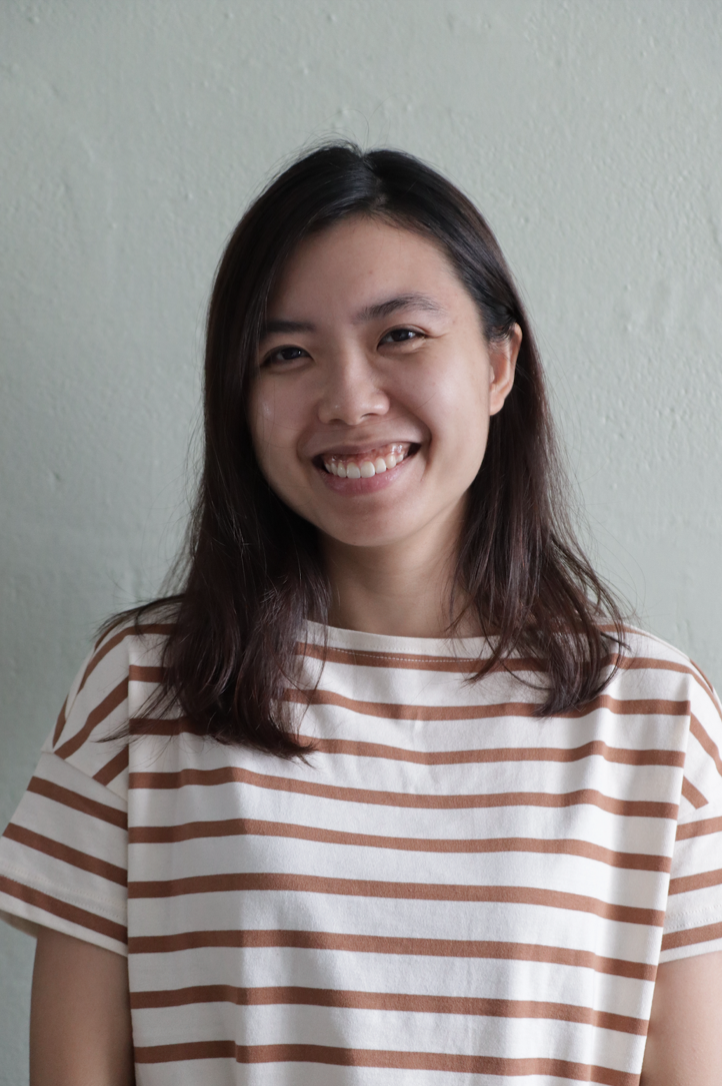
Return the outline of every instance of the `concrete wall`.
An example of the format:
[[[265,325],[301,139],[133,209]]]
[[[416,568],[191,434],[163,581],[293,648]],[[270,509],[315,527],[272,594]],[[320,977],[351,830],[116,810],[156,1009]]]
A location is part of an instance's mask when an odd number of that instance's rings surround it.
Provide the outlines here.
[[[334,133],[410,149],[445,171],[474,197],[498,233],[535,317],[572,469],[581,492],[600,567],[631,600],[650,629],[683,647],[722,684],[719,553],[722,530],[719,417],[722,400],[722,146],[720,142],[722,6],[715,0],[194,0],[2,0],[0,7],[0,214],[4,223],[0,251],[0,569],[0,823],[11,816],[95,626],[107,613],[157,589],[186,511],[185,461],[190,431],[197,420],[198,371],[203,313],[211,277],[225,239],[249,198],[285,157],[311,139]],[[32,940],[0,926],[0,1085],[24,1082]]]

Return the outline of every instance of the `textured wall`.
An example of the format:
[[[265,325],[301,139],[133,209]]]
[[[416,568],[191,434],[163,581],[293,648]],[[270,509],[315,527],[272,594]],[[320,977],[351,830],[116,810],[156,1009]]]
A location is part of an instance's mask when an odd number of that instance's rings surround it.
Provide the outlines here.
[[[155,590],[176,544],[185,511],[187,439],[196,420],[202,318],[210,280],[225,238],[250,197],[286,156],[309,140],[338,131],[368,144],[389,143],[419,154],[451,175],[477,200],[499,235],[535,317],[574,476],[582,495],[600,566],[637,607],[646,625],[689,652],[722,684],[719,551],[722,513],[718,420],[722,398],[722,147],[720,143],[722,7],[717,0],[197,0],[33,0],[2,0],[0,7],[0,129],[3,238],[0,254],[0,525],[0,737],[0,823],[10,817],[95,626],[109,612]],[[3,926],[0,932],[0,1085],[25,1082],[26,1014],[33,943]]]

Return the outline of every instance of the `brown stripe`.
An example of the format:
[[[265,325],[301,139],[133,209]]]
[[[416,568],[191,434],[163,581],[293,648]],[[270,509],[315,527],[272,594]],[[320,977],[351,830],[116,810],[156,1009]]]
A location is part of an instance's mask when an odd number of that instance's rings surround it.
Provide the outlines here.
[[[129,748],[126,744],[113,758],[94,774],[94,779],[103,785],[107,785],[129,766]]]
[[[507,702],[488,705],[414,705],[380,702],[371,702],[348,698],[335,692],[319,688],[306,691],[289,688],[284,692],[284,698],[291,702],[303,704],[326,704],[347,709],[359,714],[395,720],[418,720],[441,721],[514,717],[533,717],[538,708],[538,704],[527,702]],[[689,702],[663,699],[618,699],[602,694],[582,706],[557,714],[558,718],[579,719],[602,708],[615,715],[656,715],[689,716]]]
[[[66,712],[68,699],[66,698],[57,719],[52,739],[52,747],[54,748],[57,744],[67,721]]]
[[[309,740],[314,752],[360,757],[377,758],[426,765],[450,765],[534,762],[572,763],[593,756],[599,756],[612,763],[632,765],[655,765],[682,768],[685,758],[683,752],[670,750],[622,748],[612,747],[598,739],[574,748],[517,747],[438,751],[413,750],[363,741],[318,739],[302,734],[300,738]],[[184,717],[158,718],[130,718],[130,734],[174,735],[183,732],[197,734]]]
[[[133,899],[164,898],[189,894],[247,892],[315,893],[412,901],[498,902],[566,909],[594,914],[613,921],[646,925],[662,926],[665,912],[646,908],[614,904],[589,896],[532,887],[394,882],[383,880],[348,879],[298,874],[238,872],[184,877],[166,880],[133,881],[128,884],[128,896]]]
[[[318,644],[298,642],[296,646],[296,654],[319,660],[353,666],[379,667],[394,670],[419,670],[471,674],[480,669],[489,657],[436,656],[423,654],[387,653],[368,650],[351,650]],[[690,675],[697,679],[694,668],[702,675],[699,668],[674,661],[650,657],[634,657],[612,653],[603,658],[602,667],[616,666],[621,670],[663,670]],[[491,671],[522,671],[547,672],[545,661],[532,657],[515,657],[511,656],[499,662]],[[707,688],[710,693],[712,688],[707,682]]]
[[[589,951],[542,945],[510,942],[375,936],[313,931],[243,930],[209,931],[205,930],[158,936],[136,936],[129,939],[129,952],[147,954],[170,953],[206,948],[258,949],[267,948],[281,948],[352,953],[386,954],[410,956],[533,962],[589,969],[600,974],[618,976],[641,981],[654,981],[657,967],[646,963],[603,957]]]
[[[503,838],[476,839],[408,838],[353,833],[286,823],[239,818],[235,819],[196,822],[165,826],[137,826],[129,829],[129,843],[169,843],[196,839],[235,836],[256,836],[288,838],[340,845],[437,853],[486,853],[513,852],[576,855],[619,868],[668,873],[671,869],[670,857],[646,854],[617,852],[587,841],[571,839]]]
[[[78,689],[78,693],[82,690],[88,678],[105,656],[110,652],[127,637],[150,634],[170,634],[174,628],[173,624],[152,623],[140,625],[136,631],[135,624],[122,629],[116,634],[111,637],[103,644],[103,639],[97,642],[96,651],[87,666],[80,685]]]
[[[545,1019],[578,1023],[630,1034],[645,1036],[648,1024],[646,1020],[581,1006],[550,1002],[423,995],[326,989],[295,986],[247,988],[224,984],[214,984],[167,990],[131,992],[131,1009],[162,1008],[216,1002],[226,1002],[242,1006],[296,1005],[428,1014],[445,1014],[522,1019]]]
[[[230,1041],[203,1041],[154,1046],[136,1047],[134,1051],[136,1063],[147,1064],[190,1061],[196,1059],[233,1059],[239,1064],[294,1063],[312,1063],[325,1065],[430,1071],[502,1076],[547,1076],[611,1086],[639,1086],[639,1075],[559,1059],[537,1058],[511,1059],[496,1057],[439,1053],[345,1048],[308,1044],[286,1044],[243,1046]]]
[[[130,735],[138,735],[171,736],[183,734],[198,735],[198,731],[192,727],[188,719],[182,716],[165,718],[157,718],[140,716],[129,718],[128,726]]]
[[[377,758],[429,765],[445,765],[508,762],[548,762],[571,763],[593,756],[600,756],[609,762],[631,765],[657,765],[684,767],[684,753],[670,750],[618,748],[609,746],[601,740],[595,740],[574,748],[515,747],[501,748],[439,751],[426,751],[412,750],[363,741],[339,740],[313,740],[314,750],[324,753]]]
[[[684,840],[699,836],[715,833],[722,832],[722,817],[717,817],[696,822],[678,825],[676,836],[676,840]]]
[[[161,666],[148,666],[132,664],[128,668],[130,681],[159,684],[163,682],[166,669]]]
[[[684,776],[681,790],[684,797],[697,809],[707,805],[708,801],[704,795]]]
[[[670,880],[668,895],[694,891],[722,884],[722,870],[714,870],[676,878]]]
[[[127,678],[123,678],[119,684],[90,712],[83,727],[70,739],[63,744],[55,753],[60,757],[65,759],[69,757],[79,749],[97,725],[107,718],[113,711],[127,699],[127,688],[128,682]]]
[[[39,777],[32,777],[27,790],[40,795],[78,811],[116,826],[124,830],[127,829],[127,813],[83,796],[59,785]]]
[[[532,806],[548,808],[562,808],[587,803],[614,814],[625,816],[677,819],[678,805],[649,801],[619,800],[590,789],[582,789],[568,793],[536,793],[528,792],[446,795],[423,793],[401,793],[319,784],[308,781],[258,773],[235,766],[225,766],[211,770],[188,769],[176,772],[134,772],[129,775],[129,788],[170,789],[193,785],[213,786],[231,783],[244,783],[263,788],[350,802],[407,808],[438,809],[495,808],[510,806]]]
[[[474,674],[488,661],[489,657],[475,657],[437,656],[421,654],[389,653],[367,650],[351,650],[330,646],[299,642],[296,646],[296,655],[332,663],[399,670],[416,670],[449,673]],[[541,672],[547,670],[544,662],[534,658],[510,657],[499,662],[491,669],[491,673],[501,671],[528,671]]]
[[[719,774],[722,775],[722,759],[718,748],[701,724],[697,717],[692,714],[690,720],[690,731],[694,736],[706,752],[713,760]]]
[[[25,902],[30,905],[82,927],[97,932],[122,943],[127,942],[127,929],[122,925],[111,921],[106,918],[63,901],[0,875],[0,891]]]
[[[123,886],[127,885],[127,874],[125,869],[66,845],[11,822],[7,827],[3,835],[9,839],[78,868],[99,876]]]
[[[344,708],[356,713],[392,720],[424,720],[435,721],[450,720],[485,719],[511,716],[520,717],[533,717],[538,705],[532,702],[508,702],[485,705],[480,704],[451,706],[408,705],[395,703],[363,701],[349,698],[330,690],[320,689],[305,691],[289,687],[284,693],[285,700],[304,705],[310,704],[327,705]]]
[[[680,947],[714,941],[722,939],[722,923],[715,923],[682,931],[663,934],[661,950],[664,951]]]

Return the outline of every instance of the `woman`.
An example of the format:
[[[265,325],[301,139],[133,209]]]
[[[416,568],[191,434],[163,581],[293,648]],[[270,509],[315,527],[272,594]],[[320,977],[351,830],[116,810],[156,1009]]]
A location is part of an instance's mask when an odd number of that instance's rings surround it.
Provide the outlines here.
[[[0,907],[38,935],[31,1028],[31,1083],[284,1083],[599,1082],[645,1085],[712,1083],[722,1062],[718,1009],[722,1004],[722,881],[716,856],[722,824],[722,724],[715,695],[699,670],[677,650],[622,625],[616,605],[583,557],[565,521],[540,366],[529,323],[497,243],[479,213],[449,182],[408,155],[335,144],[310,153],[281,174],[242,219],[220,264],[209,311],[205,380],[205,464],[180,592],[109,625],[81,671],[0,850]]]

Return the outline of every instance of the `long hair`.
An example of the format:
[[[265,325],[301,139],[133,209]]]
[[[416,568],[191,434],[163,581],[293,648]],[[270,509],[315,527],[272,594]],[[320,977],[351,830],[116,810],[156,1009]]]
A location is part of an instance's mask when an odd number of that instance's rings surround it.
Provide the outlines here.
[[[351,143],[334,143],[307,153],[282,172],[250,207],[232,234],[218,268],[208,311],[204,380],[204,462],[180,571],[180,591],[134,611],[137,624],[151,610],[171,606],[174,621],[163,651],[164,695],[178,706],[192,729],[200,734],[286,756],[303,753],[285,691],[295,682],[297,643],[307,617],[325,618],[331,597],[314,527],[287,507],[273,492],[259,469],[249,429],[248,403],[268,301],[291,253],[302,239],[351,216],[372,216],[414,231],[440,244],[476,305],[488,341],[504,338],[516,323],[523,331],[514,385],[501,411],[491,418],[486,453],[470,490],[454,581],[493,647],[475,672],[478,680],[518,650],[534,657],[544,675],[540,716],[572,709],[595,696],[609,679],[610,651],[622,642],[622,621],[616,602],[582,553],[570,526],[538,352],[523,304],[495,237],[476,207],[444,177],[409,154],[385,149],[363,152]]]

